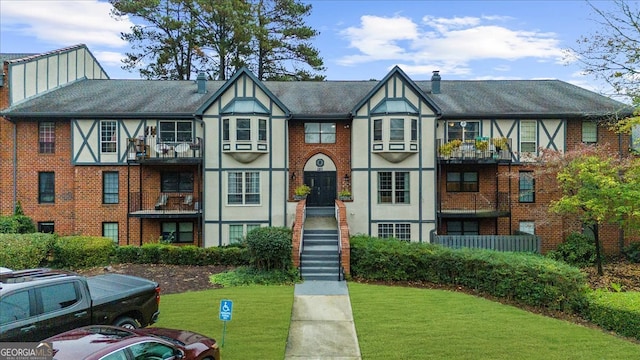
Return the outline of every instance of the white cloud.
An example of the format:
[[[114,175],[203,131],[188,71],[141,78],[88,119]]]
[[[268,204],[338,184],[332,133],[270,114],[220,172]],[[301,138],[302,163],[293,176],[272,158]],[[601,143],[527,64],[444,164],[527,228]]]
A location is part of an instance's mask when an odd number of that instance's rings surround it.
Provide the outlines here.
[[[424,16],[420,25],[416,24],[411,18],[398,16],[390,17],[382,17],[367,15],[361,17],[361,23],[357,26],[350,27],[339,33],[348,40],[351,48],[356,49],[357,53],[342,57],[338,61],[339,65],[350,66],[386,60],[409,63],[402,66],[407,73],[422,74],[430,74],[432,70],[439,69],[451,75],[471,75],[471,63],[475,61],[490,60],[503,60],[510,61],[530,59],[560,63],[564,56],[557,34],[549,32],[511,29],[501,24],[512,19],[504,16],[458,17],[447,18],[443,17]]]
[[[15,32],[19,35],[35,37],[39,41],[62,47],[80,43],[88,44],[89,48],[102,46],[113,48],[121,48],[129,45],[124,41],[120,39],[119,32],[128,32],[132,24],[127,17],[117,20],[110,16],[111,5],[106,2],[100,2],[96,0],[72,1],[22,0],[1,0],[0,5],[0,12],[2,13],[3,31]]]

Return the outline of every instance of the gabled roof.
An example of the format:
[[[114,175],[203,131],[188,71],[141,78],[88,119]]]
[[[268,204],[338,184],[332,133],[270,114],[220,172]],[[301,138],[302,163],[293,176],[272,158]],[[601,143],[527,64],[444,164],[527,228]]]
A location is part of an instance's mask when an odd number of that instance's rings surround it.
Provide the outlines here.
[[[20,59],[32,57],[37,55],[39,54],[31,53],[0,53],[0,62],[5,63],[3,62],[8,62],[16,60],[20,60]]]
[[[192,118],[197,112],[207,108],[232,82],[235,77],[228,81],[206,81],[207,93],[198,94],[196,81],[126,80],[82,80],[66,85],[13,106],[0,113],[17,119],[35,117],[83,118]],[[445,119],[478,118],[564,118],[601,117],[622,111],[629,115],[632,109],[624,104],[593,92],[558,80],[547,80],[453,81],[441,80],[441,93],[431,94],[431,81],[412,81],[420,93],[439,110],[441,117]],[[350,119],[352,111],[380,85],[383,81],[328,81],[314,82],[258,81],[259,86],[285,110],[289,112],[292,119]],[[247,74],[255,80],[251,72],[247,71],[235,75]]]

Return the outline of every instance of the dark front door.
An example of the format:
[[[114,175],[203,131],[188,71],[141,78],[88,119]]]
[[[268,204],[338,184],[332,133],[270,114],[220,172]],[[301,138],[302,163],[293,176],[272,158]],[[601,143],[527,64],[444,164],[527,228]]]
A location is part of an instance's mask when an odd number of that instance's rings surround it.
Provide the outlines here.
[[[307,206],[333,206],[335,202],[336,192],[336,172],[304,172],[304,183],[311,187],[311,192],[307,198]]]

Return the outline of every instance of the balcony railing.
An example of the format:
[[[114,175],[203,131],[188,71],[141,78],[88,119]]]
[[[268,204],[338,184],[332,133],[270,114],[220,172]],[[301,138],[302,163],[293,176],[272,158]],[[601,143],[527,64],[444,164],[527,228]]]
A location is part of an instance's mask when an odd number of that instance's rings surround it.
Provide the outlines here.
[[[147,136],[140,138],[133,138],[129,139],[129,143],[127,151],[128,161],[137,161],[142,162],[146,161],[179,159],[183,160],[194,159],[198,160],[202,158],[203,148],[204,144],[202,138],[196,138],[194,142],[162,142],[157,136]]]
[[[482,193],[468,192],[470,193],[455,193],[455,195],[449,195],[440,202],[440,210],[441,214],[477,214],[488,213],[505,214],[510,211],[510,202],[509,193],[505,192],[499,192],[492,196],[488,196]]]
[[[169,193],[147,192],[131,192],[129,195],[129,213],[134,214],[169,214],[192,213],[200,213],[201,209],[199,197],[194,193]]]
[[[496,138],[492,139],[481,137],[474,140],[466,140],[463,142],[459,140],[453,140],[446,142],[442,139],[437,139],[437,151],[438,160],[443,161],[449,161],[453,162],[460,161],[491,162],[491,163],[500,162],[507,162],[512,160],[511,143],[511,139],[505,138]]]

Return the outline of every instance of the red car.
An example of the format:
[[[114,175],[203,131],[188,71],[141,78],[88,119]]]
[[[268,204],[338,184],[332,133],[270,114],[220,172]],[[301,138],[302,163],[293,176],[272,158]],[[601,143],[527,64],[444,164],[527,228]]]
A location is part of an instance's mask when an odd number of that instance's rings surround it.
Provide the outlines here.
[[[129,329],[111,326],[102,325],[82,327],[53,336],[42,341],[51,345],[54,360],[179,360],[220,360],[220,351],[215,340],[191,331],[160,328],[151,328]]]

